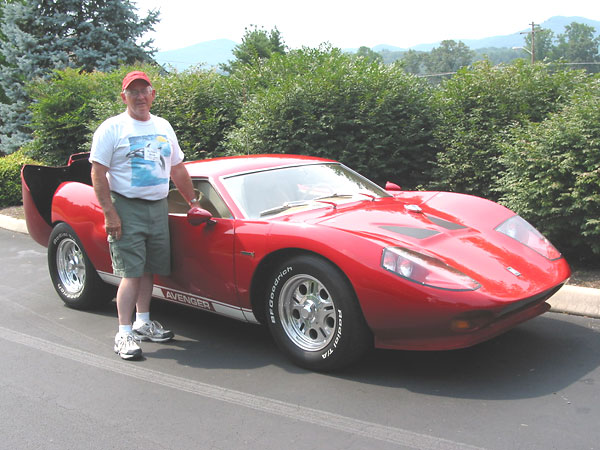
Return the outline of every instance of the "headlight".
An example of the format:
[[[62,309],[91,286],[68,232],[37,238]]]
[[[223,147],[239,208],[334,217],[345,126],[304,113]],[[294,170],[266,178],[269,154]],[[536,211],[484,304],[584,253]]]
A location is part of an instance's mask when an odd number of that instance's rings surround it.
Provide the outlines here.
[[[479,289],[480,284],[458,270],[448,265],[442,261],[434,257],[411,250],[395,247],[384,248],[382,256],[381,267],[411,281],[430,287],[455,291],[467,291]]]
[[[519,216],[513,216],[497,227],[496,230],[514,239],[550,260],[555,260],[561,258],[561,254],[544,236],[525,220]]]

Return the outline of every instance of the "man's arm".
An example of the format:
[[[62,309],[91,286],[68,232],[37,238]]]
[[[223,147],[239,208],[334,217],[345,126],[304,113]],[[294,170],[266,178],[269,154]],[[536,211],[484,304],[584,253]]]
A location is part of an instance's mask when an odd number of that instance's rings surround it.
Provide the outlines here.
[[[193,184],[189,175],[188,171],[183,163],[180,163],[171,167],[171,178],[179,191],[183,197],[190,206],[199,206],[199,202],[193,187]],[[193,203],[192,200],[196,200]]]
[[[96,162],[92,162],[91,176],[94,189],[96,196],[105,216],[105,226],[107,234],[112,236],[118,240],[121,236],[121,220],[112,202],[110,195],[110,189],[107,177],[108,167]]]

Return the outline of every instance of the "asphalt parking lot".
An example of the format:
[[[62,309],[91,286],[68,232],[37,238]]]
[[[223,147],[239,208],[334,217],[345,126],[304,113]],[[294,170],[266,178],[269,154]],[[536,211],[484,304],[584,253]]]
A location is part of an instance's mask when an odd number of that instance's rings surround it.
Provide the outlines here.
[[[0,417],[1,449],[56,449],[157,448],[177,450],[214,449],[251,449],[274,450],[291,445],[297,450],[321,448],[340,450],[416,448],[421,449],[594,449],[600,440],[597,424],[600,413],[600,319],[549,312],[487,342],[466,349],[442,352],[418,352],[374,350],[355,366],[336,373],[315,373],[295,367],[277,348],[266,328],[244,323],[169,302],[155,302],[152,316],[176,332],[175,339],[164,344],[143,342],[144,358],[136,362],[123,361],[113,353],[112,343],[117,320],[114,301],[92,312],[67,309],[54,290],[48,273],[46,249],[24,234],[0,229],[0,245],[4,250],[0,263],[0,307],[3,313],[0,328],[0,399],[4,407]]]

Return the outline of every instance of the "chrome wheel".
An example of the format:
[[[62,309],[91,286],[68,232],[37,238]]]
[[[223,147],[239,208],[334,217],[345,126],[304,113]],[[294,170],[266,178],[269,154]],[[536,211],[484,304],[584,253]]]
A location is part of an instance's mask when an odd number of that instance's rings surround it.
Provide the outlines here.
[[[306,274],[299,274],[287,280],[282,288],[279,300],[278,310],[283,329],[292,342],[303,350],[310,351],[318,351],[323,349],[330,343],[334,336],[337,323],[334,301],[326,288],[318,279]]]
[[[49,237],[48,250],[48,267],[54,288],[65,304],[69,307],[82,310],[93,308],[113,299],[115,292],[114,288],[104,283],[100,278],[95,268],[88,257],[82,244],[74,231],[68,224],[61,222],[54,227]]]
[[[83,253],[78,245],[74,240],[68,238],[62,240],[58,246],[56,253],[57,273],[60,280],[65,289],[70,295],[75,296],[79,294],[85,287],[86,271],[85,261]]]

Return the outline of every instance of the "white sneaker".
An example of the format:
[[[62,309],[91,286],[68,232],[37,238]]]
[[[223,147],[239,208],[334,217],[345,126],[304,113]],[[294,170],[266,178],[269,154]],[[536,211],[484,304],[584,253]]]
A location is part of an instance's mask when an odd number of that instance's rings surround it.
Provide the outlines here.
[[[174,333],[169,330],[165,330],[161,324],[157,321],[145,322],[140,322],[136,321],[133,325],[133,332],[136,337],[140,340],[150,340],[153,342],[166,342],[174,337]]]
[[[141,357],[142,353],[142,349],[140,347],[137,343],[138,339],[133,333],[122,333],[118,332],[115,337],[114,351],[123,359],[132,359]]]

